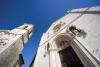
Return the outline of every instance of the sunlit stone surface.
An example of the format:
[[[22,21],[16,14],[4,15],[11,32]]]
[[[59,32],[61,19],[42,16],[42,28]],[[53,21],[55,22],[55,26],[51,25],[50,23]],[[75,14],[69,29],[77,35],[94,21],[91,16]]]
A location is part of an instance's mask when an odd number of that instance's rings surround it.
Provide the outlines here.
[[[0,67],[12,67],[23,66],[21,65],[25,63],[24,62],[21,52],[27,42],[32,35],[33,33],[34,35],[34,25],[32,24],[26,24],[25,22],[25,24],[21,26],[10,31],[11,30],[0,30]]]
[[[42,35],[41,40],[39,45],[38,50],[35,57],[30,65],[30,67],[84,67],[100,67],[100,6],[96,6],[98,7],[92,7],[77,9],[73,9],[68,11],[67,14],[62,17],[56,21],[52,23],[52,24],[48,30]],[[63,43],[66,42],[67,42],[67,44]],[[76,62],[73,62],[74,61]]]

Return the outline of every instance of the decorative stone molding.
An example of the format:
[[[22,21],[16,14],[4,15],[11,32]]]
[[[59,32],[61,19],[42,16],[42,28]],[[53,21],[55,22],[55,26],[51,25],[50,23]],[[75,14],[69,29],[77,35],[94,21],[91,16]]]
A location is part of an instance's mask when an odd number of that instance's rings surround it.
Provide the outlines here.
[[[70,47],[70,44],[72,41],[74,37],[75,36],[71,33],[67,32],[68,33],[63,33],[56,36],[53,41],[52,43],[53,47],[51,50],[56,49],[58,50],[56,51],[59,51],[68,47],[69,45]],[[68,43],[68,44],[61,46],[63,47],[58,48],[59,44],[63,41],[67,41]]]
[[[60,30],[61,24],[59,24],[57,25],[52,29],[51,34],[53,34],[57,32],[58,32],[59,28]]]

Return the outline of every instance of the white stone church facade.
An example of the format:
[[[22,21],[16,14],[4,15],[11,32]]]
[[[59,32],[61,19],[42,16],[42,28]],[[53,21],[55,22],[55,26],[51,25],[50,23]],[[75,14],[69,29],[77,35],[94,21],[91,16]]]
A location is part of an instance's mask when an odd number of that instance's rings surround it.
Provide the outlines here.
[[[52,23],[52,24],[48,30],[47,29],[46,33],[43,33],[38,49],[36,56],[33,60],[30,66],[31,67],[100,67],[100,6],[96,7],[92,7],[77,9],[73,9],[69,11],[68,12],[68,13],[56,21]]]

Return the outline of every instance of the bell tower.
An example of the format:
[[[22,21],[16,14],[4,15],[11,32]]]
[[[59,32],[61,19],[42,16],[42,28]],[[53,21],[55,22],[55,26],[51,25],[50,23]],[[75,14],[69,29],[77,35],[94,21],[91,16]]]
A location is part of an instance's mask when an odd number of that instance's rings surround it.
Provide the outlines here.
[[[24,65],[24,62],[22,56],[21,52],[27,42],[32,35],[33,33],[34,35],[34,26],[35,25],[31,24],[24,23],[23,25],[19,27],[12,30],[0,30],[0,67],[12,67],[17,65],[22,66],[23,63]],[[20,61],[23,61],[23,62],[19,64]],[[20,59],[21,57],[22,59]]]
[[[21,26],[12,30],[11,29],[11,33],[18,34],[16,35],[21,35],[24,43],[24,46],[32,35],[33,33],[34,35],[34,25],[32,24],[23,23],[25,24]]]

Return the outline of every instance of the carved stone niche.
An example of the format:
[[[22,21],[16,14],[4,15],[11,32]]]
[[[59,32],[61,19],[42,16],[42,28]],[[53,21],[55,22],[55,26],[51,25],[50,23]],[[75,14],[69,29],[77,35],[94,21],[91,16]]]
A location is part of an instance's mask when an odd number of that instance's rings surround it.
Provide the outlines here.
[[[77,28],[75,25],[73,25],[69,27],[68,31],[69,31],[75,35],[77,36],[78,34],[82,33],[87,34],[84,30],[84,29]]]

